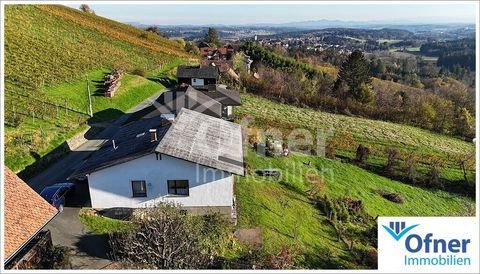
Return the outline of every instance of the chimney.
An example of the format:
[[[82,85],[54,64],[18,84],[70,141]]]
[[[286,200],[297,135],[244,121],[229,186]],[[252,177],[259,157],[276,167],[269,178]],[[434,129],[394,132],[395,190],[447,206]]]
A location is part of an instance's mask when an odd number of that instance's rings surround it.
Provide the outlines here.
[[[116,147],[115,141],[113,138],[112,141],[113,148],[115,151],[118,147],[117,145]]]
[[[155,129],[150,129],[149,131],[150,135],[150,139],[152,143],[153,142],[158,141],[157,136],[157,130]]]

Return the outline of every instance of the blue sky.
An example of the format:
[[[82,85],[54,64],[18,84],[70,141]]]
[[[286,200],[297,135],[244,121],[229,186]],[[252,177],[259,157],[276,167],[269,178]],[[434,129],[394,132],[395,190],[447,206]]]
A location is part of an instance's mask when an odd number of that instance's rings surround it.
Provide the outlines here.
[[[157,24],[161,25],[172,24],[227,24],[274,23],[282,23],[325,19],[330,20],[355,21],[396,21],[422,23],[440,23],[463,22],[473,23],[475,16],[475,3],[447,4],[437,4],[433,3],[423,4],[370,4],[366,5],[352,4],[341,4],[301,5],[297,4],[283,5],[278,4],[272,5],[255,5],[249,4],[245,5],[211,4],[158,5],[122,4],[109,5],[95,4],[90,5],[98,15],[123,22],[137,22],[147,24]],[[78,8],[79,4],[67,6]]]

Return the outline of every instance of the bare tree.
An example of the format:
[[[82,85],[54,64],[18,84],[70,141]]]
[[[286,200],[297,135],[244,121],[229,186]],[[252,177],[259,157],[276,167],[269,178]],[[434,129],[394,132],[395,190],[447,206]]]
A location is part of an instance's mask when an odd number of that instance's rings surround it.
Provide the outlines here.
[[[90,8],[87,4],[81,4],[79,8],[81,11],[92,14],[95,14],[94,10]]]
[[[392,148],[386,148],[385,151],[387,155],[387,162],[385,166],[385,171],[388,172],[394,171],[393,170],[393,168],[397,165],[398,159],[400,153],[398,149]]]
[[[204,243],[222,243],[221,236],[225,231],[216,218],[209,218],[187,214],[178,207],[170,204],[162,204],[155,207],[145,209],[134,217],[132,221],[135,225],[135,229],[131,231],[116,233],[110,236],[109,244],[112,250],[112,256],[114,260],[121,262],[132,268],[143,269],[196,269],[207,268],[212,265],[212,248]]]
[[[357,147],[356,156],[356,161],[361,164],[363,164],[368,158],[370,154],[370,149],[367,147],[361,144]]]
[[[416,168],[418,160],[418,158],[412,153],[410,153],[407,157],[405,161],[405,170],[407,178],[409,179],[411,183],[415,184],[417,181],[417,172]]]

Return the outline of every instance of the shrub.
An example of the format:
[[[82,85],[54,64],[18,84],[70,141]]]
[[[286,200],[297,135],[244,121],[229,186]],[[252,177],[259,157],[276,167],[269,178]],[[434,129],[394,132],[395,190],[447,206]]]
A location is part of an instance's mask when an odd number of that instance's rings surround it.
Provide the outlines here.
[[[435,188],[439,188],[443,189],[443,184],[440,180],[439,175],[440,163],[435,161],[433,161],[430,165],[430,169],[428,173],[428,186],[431,187]]]
[[[372,247],[364,246],[360,246],[353,249],[353,253],[357,262],[358,263],[372,269],[377,269],[378,265],[378,253],[376,249]]]
[[[418,158],[412,153],[410,153],[407,157],[405,161],[405,171],[407,178],[411,183],[415,184],[417,181],[417,172],[416,168],[418,160]]]
[[[133,268],[166,269],[199,269],[208,268],[213,265],[213,256],[217,253],[219,245],[223,244],[224,237],[229,234],[226,228],[226,221],[219,215],[195,216],[187,213],[179,207],[173,204],[159,204],[154,207],[143,209],[140,213],[133,216],[132,221],[136,226],[135,230],[114,233],[110,236],[109,243],[112,250],[112,256],[114,260],[121,262]]]
[[[133,70],[132,73],[132,74],[137,75],[143,77],[145,77],[145,71],[143,69],[137,68]]]
[[[336,158],[336,150],[337,148],[335,143],[333,142],[329,142],[326,147],[325,151],[325,155],[327,158],[334,159]]]
[[[294,255],[292,251],[289,247],[284,245],[277,254],[268,254],[262,263],[262,268],[269,269],[289,269],[293,267],[294,265]]]
[[[199,49],[193,42],[187,41],[185,44],[185,48],[184,46],[185,51],[195,55],[199,55],[200,53]]]
[[[368,158],[370,153],[370,149],[367,147],[361,144],[357,147],[356,156],[356,161],[361,164],[363,164]]]
[[[261,137],[260,132],[257,128],[258,127],[253,126],[250,128],[250,132],[248,136],[248,141],[250,145],[255,146],[260,142]]]
[[[387,162],[384,168],[386,172],[391,172],[393,169],[398,163],[398,158],[400,153],[398,149],[392,148],[386,148],[385,151],[387,155]]]
[[[384,198],[390,201],[395,203],[402,204],[404,203],[404,201],[403,197],[398,194],[397,193],[380,190],[379,190],[376,192]]]
[[[40,263],[42,269],[71,269],[71,264],[70,259],[69,250],[67,247],[61,246],[54,246],[51,248],[47,250],[46,254],[43,254],[42,259]]]

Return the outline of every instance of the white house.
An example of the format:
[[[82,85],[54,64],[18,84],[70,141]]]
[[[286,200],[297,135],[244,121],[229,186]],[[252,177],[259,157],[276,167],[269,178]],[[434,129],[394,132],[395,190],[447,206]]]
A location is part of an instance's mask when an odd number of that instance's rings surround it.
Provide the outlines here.
[[[241,129],[240,125],[187,109],[183,108],[172,123],[158,116],[131,123],[121,128],[108,144],[96,153],[82,165],[75,175],[87,175],[89,186],[92,208],[102,209],[111,208],[137,208],[152,205],[157,202],[175,202],[194,211],[215,210],[230,214],[233,204],[233,174],[244,175]]]

